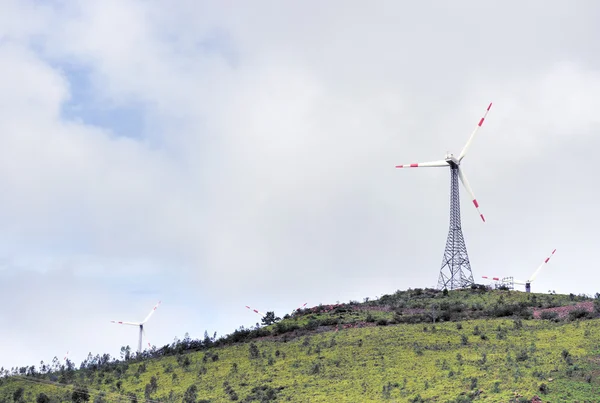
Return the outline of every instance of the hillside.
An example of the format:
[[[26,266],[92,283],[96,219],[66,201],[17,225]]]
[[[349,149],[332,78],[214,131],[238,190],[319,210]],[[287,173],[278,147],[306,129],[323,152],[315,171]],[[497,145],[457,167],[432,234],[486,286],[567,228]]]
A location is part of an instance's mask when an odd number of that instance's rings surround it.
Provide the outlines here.
[[[288,315],[276,323],[256,329],[241,328],[221,339],[185,340],[146,353],[141,357],[129,357],[126,348],[118,361],[108,356],[90,356],[76,371],[70,362],[65,368],[56,361],[50,368],[23,368],[4,373],[0,381],[0,402],[63,402],[80,401],[101,402],[137,401],[166,402],[381,402],[461,402],[478,401],[495,402],[541,401],[595,401],[600,393],[600,324],[597,300],[585,296],[529,294],[480,288],[443,292],[420,289],[396,292],[373,301],[318,306]]]

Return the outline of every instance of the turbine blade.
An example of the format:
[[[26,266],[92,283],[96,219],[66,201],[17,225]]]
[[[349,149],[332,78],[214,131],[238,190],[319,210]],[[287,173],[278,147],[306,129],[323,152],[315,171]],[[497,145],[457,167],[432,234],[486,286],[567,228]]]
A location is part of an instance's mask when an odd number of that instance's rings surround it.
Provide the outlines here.
[[[127,322],[119,321],[111,321],[111,323],[114,323],[123,325],[127,325],[138,326],[142,324],[142,323]]]
[[[252,311],[262,316],[263,317],[266,315],[262,313],[257,310],[252,308],[248,306],[245,307]]]
[[[465,145],[459,156],[458,161],[460,162],[465,156],[466,155],[469,148],[470,147],[477,132],[484,122],[485,119],[492,106],[492,103],[490,103],[485,113],[481,119],[472,133],[469,139]]]
[[[476,199],[474,194],[463,171],[459,165],[458,170],[459,178],[463,185],[466,189],[472,199],[472,201],[480,216],[483,222],[485,222],[485,220],[484,215],[480,212],[479,208],[479,204]]]
[[[144,320],[145,321],[141,322],[143,324],[147,322],[156,310],[161,303],[161,301],[159,301],[153,308]]]
[[[515,280],[514,279],[513,284],[524,285],[526,285],[526,282],[524,281],[519,280]]]
[[[546,258],[542,264],[538,267],[531,277],[530,276],[529,282],[533,282],[545,264],[547,264],[550,259],[554,254],[556,251],[556,249],[554,249],[550,255],[550,256]]]
[[[482,276],[482,278],[489,279],[497,281],[499,281],[502,279],[499,277],[494,277]]]
[[[450,165],[444,160],[438,160],[440,161],[435,161],[419,163],[414,163],[403,165],[397,165],[396,168],[405,168],[426,167],[447,167]]]

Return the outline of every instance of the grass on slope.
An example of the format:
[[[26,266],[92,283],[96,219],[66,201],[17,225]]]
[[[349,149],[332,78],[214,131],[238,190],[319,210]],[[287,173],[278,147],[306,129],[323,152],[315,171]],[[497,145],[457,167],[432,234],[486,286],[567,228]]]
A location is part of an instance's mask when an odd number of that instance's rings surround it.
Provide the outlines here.
[[[596,319],[565,321],[491,318],[438,323],[401,323],[401,318],[417,316],[437,305],[440,314],[461,317],[478,316],[481,312],[500,313],[499,306],[517,307],[525,302],[530,306],[549,307],[575,303],[579,297],[559,296],[536,296],[535,306],[531,300],[535,295],[512,292],[451,292],[445,297],[437,292],[421,299],[412,291],[382,297],[377,301],[341,307],[321,307],[284,320],[270,328],[273,335],[243,343],[139,362],[116,363],[109,369],[75,371],[72,375],[77,384],[86,385],[91,394],[90,401],[121,401],[114,395],[101,396],[95,390],[135,397],[141,402],[146,398],[162,402],[251,402],[288,401],[293,402],[468,401],[477,400],[493,402],[517,401],[538,395],[545,401],[593,401],[599,393],[598,358],[600,351],[600,321]],[[0,401],[12,402],[13,394],[21,387],[25,388],[23,401],[34,402],[41,392],[55,401],[71,401],[71,386],[40,385],[11,376],[0,385]],[[305,329],[301,336],[299,330],[281,335],[276,326],[289,328],[292,324]],[[337,322],[337,331],[326,331],[323,322]],[[344,322],[365,327],[342,329]],[[456,310],[458,304],[464,304],[464,309]],[[439,306],[447,303],[445,311]]]

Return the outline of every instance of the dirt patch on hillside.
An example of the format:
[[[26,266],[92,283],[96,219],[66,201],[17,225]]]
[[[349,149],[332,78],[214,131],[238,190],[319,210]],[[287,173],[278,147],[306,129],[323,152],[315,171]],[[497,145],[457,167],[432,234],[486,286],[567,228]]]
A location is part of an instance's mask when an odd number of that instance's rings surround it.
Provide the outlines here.
[[[543,312],[555,312],[558,314],[558,318],[562,319],[568,316],[570,311],[579,310],[584,310],[588,312],[594,312],[594,301],[587,301],[585,302],[581,302],[574,305],[550,308],[533,308],[533,317],[536,319],[540,319]]]

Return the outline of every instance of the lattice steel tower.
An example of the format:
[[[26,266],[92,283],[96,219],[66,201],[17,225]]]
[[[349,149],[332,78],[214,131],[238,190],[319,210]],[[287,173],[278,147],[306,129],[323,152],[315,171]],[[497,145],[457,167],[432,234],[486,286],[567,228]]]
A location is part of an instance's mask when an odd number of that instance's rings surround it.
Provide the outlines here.
[[[451,164],[450,221],[449,230],[447,240],[438,282],[438,288],[451,290],[461,288],[470,287],[474,282],[470,264],[461,226],[459,183],[459,174],[457,165]]]

